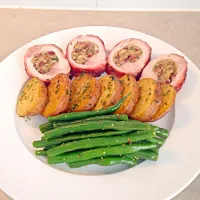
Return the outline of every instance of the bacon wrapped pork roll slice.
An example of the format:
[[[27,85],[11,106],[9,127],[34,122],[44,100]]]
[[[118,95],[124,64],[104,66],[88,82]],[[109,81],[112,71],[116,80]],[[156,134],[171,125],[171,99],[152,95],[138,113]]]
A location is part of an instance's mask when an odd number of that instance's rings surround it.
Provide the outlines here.
[[[105,71],[106,65],[106,53],[105,46],[103,42],[98,36],[90,35],[85,35],[87,36],[80,35],[70,41],[67,47],[66,53],[66,57],[68,60],[71,66],[73,75],[76,76],[80,75],[81,73],[85,73],[90,74],[93,76],[99,76]]]
[[[146,65],[149,61],[151,56],[151,47],[145,42],[139,39],[130,38],[122,41],[113,47],[108,56],[107,60],[107,64],[106,73],[114,75],[118,77],[121,77],[126,74],[130,74],[136,78],[140,74],[142,70]]]
[[[143,71],[140,79],[147,78],[152,78],[160,82],[161,83],[165,83],[173,85],[175,87],[176,91],[180,90],[185,81],[187,73],[188,66],[187,65],[187,61],[182,56],[175,54],[166,54],[157,57],[149,62],[149,64],[145,67]]]
[[[28,49],[24,57],[25,70],[30,77],[36,77],[40,79],[42,81],[46,83],[50,82],[50,80],[60,73],[69,74],[70,70],[70,67],[68,62],[64,55],[62,50],[60,48],[53,44],[43,44],[41,45],[36,45]]]

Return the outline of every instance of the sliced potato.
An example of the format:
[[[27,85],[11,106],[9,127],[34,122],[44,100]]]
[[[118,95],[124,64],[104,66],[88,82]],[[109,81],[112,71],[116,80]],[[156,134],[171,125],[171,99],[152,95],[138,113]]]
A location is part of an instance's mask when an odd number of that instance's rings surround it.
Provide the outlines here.
[[[92,76],[88,74],[82,74],[80,75],[74,79],[71,85],[70,99],[71,98],[69,105],[69,111],[73,112],[88,111],[93,109],[96,104],[98,99],[100,95],[100,86],[97,80]]]
[[[167,114],[174,104],[175,102],[176,96],[176,92],[175,88],[171,85],[167,84],[163,84],[162,86],[161,84],[162,98],[162,102],[157,111],[151,118],[149,121],[155,121],[161,118],[166,114]]]
[[[61,73],[59,74],[58,74],[53,78],[48,86],[48,103],[41,114],[46,117],[53,116],[55,116],[61,113],[66,111],[68,107],[70,92],[70,80],[68,76],[68,75]]]
[[[133,111],[130,115],[131,118],[136,120],[143,121],[148,121],[157,111],[162,101],[161,88],[161,86],[154,80],[150,78],[145,78],[138,81],[140,93],[139,99]]]
[[[27,116],[31,116],[36,115],[42,112],[42,111],[46,105],[47,101],[47,89],[43,82],[41,81],[37,78],[31,78],[25,85],[18,99],[17,106],[17,113],[18,115],[23,117]]]
[[[122,86],[119,80],[115,76],[109,75],[105,75],[107,76],[102,77],[99,81],[101,89],[101,94],[95,107],[94,106],[94,110],[99,110],[103,108],[108,108],[108,107],[113,105],[121,99]]]
[[[122,91],[122,97],[124,97],[130,94],[124,102],[115,113],[116,114],[125,114],[129,115],[133,110],[133,109],[137,102],[139,98],[139,87],[137,82],[133,76],[129,75],[124,75],[124,76],[120,78],[120,79],[122,86],[123,90]]]

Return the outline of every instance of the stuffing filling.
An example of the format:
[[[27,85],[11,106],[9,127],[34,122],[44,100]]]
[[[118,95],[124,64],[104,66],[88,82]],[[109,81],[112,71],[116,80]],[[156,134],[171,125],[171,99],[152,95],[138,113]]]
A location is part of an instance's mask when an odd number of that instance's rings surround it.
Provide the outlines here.
[[[95,55],[99,52],[99,48],[98,47],[95,43],[87,41],[83,42],[77,42],[74,47],[74,49],[72,53],[72,58],[76,63],[81,64],[85,64],[85,62],[89,60],[89,58],[93,56],[94,55]]]
[[[167,59],[160,61],[155,64],[157,65],[154,65],[153,71],[156,72],[157,76],[158,76],[158,80],[163,83],[171,83],[174,79],[176,77],[177,71],[177,67],[175,62],[171,60]]]
[[[140,58],[142,54],[142,50],[138,47],[134,45],[130,44],[131,45],[126,46],[122,49],[116,53],[115,54],[113,59],[116,65],[119,67],[123,64],[127,62],[132,62],[132,63],[136,61]]]
[[[33,65],[38,72],[42,74],[44,74],[50,71],[53,65],[55,65],[58,61],[59,60],[55,53],[56,52],[50,51],[46,52],[42,52],[35,55],[34,56],[31,61],[33,64]]]

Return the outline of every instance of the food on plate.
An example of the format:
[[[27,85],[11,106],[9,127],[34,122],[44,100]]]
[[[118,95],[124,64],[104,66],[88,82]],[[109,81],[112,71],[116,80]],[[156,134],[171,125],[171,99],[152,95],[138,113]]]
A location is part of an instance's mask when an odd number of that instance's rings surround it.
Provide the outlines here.
[[[171,85],[167,84],[163,84],[162,86],[161,84],[162,98],[162,102],[157,111],[151,118],[150,121],[155,121],[161,118],[167,113],[168,113],[170,109],[171,109],[175,102],[176,96],[176,92],[175,88]]]
[[[123,97],[119,102],[114,105],[109,107],[110,108],[105,109],[97,110],[81,112],[74,112],[61,114],[57,116],[48,117],[48,121],[51,122],[68,121],[84,119],[88,117],[100,116],[101,115],[106,115],[114,113],[121,105],[127,97]]]
[[[118,164],[125,164],[129,166],[134,166],[145,160],[157,161],[159,154],[159,150],[164,144],[169,135],[168,130],[145,122],[153,122],[163,117],[171,109],[175,102],[176,96],[176,92],[180,90],[186,78],[187,70],[187,62],[182,56],[175,54],[170,54],[162,55],[150,61],[152,49],[149,44],[139,39],[131,38],[121,41],[113,47],[106,58],[106,51],[104,43],[98,36],[92,35],[81,35],[74,38],[68,44],[65,57],[60,48],[52,44],[48,44],[36,45],[28,49],[24,57],[25,68],[27,73],[31,78],[24,87],[18,99],[17,106],[17,114],[20,116],[29,116],[40,114],[48,119],[48,122],[39,125],[39,129],[42,134],[41,140],[33,141],[33,147],[36,148],[35,154],[38,156],[45,156],[49,164],[67,163],[70,168],[76,168],[92,164],[96,164],[102,166],[110,166]],[[97,79],[105,70],[108,74]],[[75,76],[71,81],[71,76]],[[48,83],[47,87],[44,83]]]
[[[107,75],[99,79],[99,81],[101,89],[101,94],[99,98],[95,107],[94,106],[94,110],[99,110],[104,108],[108,108],[109,106],[113,105],[118,102],[121,98],[122,86],[119,80],[115,76],[109,75]]]
[[[62,50],[60,48],[53,44],[43,44],[41,45],[36,45],[28,49],[24,57],[24,61],[26,73],[31,77],[37,77],[42,81],[46,83],[49,83],[51,79],[60,73],[69,74],[70,70],[71,70],[68,62],[64,55]]]
[[[75,112],[86,111],[92,110],[96,104],[98,99],[100,95],[100,86],[97,79],[94,77],[88,74],[82,74],[80,75],[74,79],[71,85],[70,94],[70,99],[69,106],[68,110],[71,112]]]
[[[48,86],[47,91],[48,89],[48,102],[41,114],[46,117],[58,115],[59,114],[66,111],[68,107],[69,100],[70,86],[70,81],[68,75],[61,73],[59,74],[58,74],[53,78]]]
[[[140,79],[145,78],[152,78],[160,82],[161,83],[165,83],[173,85],[177,91],[179,91],[184,83],[186,78],[188,66],[187,62],[184,57],[177,54],[164,54],[166,55],[161,55],[157,57],[150,61],[143,71]]]
[[[108,55],[106,72],[109,74],[114,75],[118,77],[120,77],[126,74],[129,74],[137,78],[138,76],[149,61],[151,56],[151,47],[145,42],[139,39],[132,38],[128,39],[127,39],[120,42],[112,48]]]
[[[148,121],[157,111],[162,101],[161,90],[161,86],[153,79],[149,78],[145,78],[138,81],[140,92],[139,100],[138,101],[133,111],[130,115],[130,118],[141,121]]]
[[[47,89],[43,82],[41,81],[37,78],[32,78],[28,80],[28,81],[24,86],[21,93],[20,94],[17,103],[17,114],[22,117],[29,116],[37,115],[37,114],[41,113],[46,105],[47,101]]]
[[[106,52],[104,43],[98,36],[92,35],[80,35],[80,36],[73,38],[68,44],[66,52],[66,57],[68,60],[71,66],[73,75],[76,76],[82,73],[86,73],[90,74],[94,76],[99,76],[105,71],[106,65]]]
[[[117,111],[114,112],[117,114],[125,114],[129,115],[133,110],[139,98],[139,87],[137,82],[133,76],[127,74],[120,78],[120,81],[122,85],[122,97],[124,97],[128,95],[129,93],[129,95],[124,102]]]

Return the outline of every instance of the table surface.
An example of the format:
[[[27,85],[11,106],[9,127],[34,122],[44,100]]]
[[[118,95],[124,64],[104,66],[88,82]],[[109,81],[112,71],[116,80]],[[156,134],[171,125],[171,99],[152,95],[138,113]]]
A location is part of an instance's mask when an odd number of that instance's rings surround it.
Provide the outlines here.
[[[200,12],[119,12],[97,11],[80,11],[58,10],[43,10],[21,9],[0,9],[0,31],[1,45],[0,62],[7,56],[15,50],[30,41],[46,34],[57,31],[74,27],[96,25],[115,26],[132,29],[149,34],[171,44],[185,54],[200,68]],[[188,187],[172,200],[200,200],[200,176],[198,176]],[[4,193],[0,191],[0,200],[7,200],[9,199]]]

